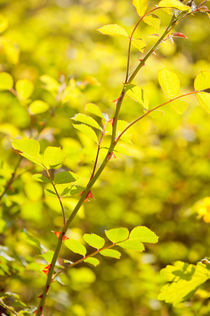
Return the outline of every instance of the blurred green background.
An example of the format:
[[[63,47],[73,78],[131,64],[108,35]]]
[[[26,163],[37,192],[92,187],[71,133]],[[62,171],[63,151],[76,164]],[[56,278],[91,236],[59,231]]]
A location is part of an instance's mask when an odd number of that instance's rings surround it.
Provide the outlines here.
[[[103,236],[105,229],[122,226],[130,228],[139,225],[146,225],[159,236],[159,244],[147,247],[144,253],[124,252],[120,260],[102,258],[100,265],[95,268],[85,264],[75,267],[60,277],[60,282],[54,282],[48,297],[45,315],[101,316],[130,315],[155,316],[182,315],[210,315],[210,305],[206,285],[190,300],[176,308],[156,300],[163,281],[159,274],[160,269],[177,260],[195,263],[207,256],[210,245],[209,225],[210,219],[210,199],[205,199],[209,196],[210,173],[210,123],[208,114],[198,103],[195,97],[187,97],[188,107],[181,115],[169,105],[144,119],[129,132],[129,141],[120,143],[115,152],[117,159],[112,160],[93,189],[94,200],[85,204],[72,224],[69,235],[80,240],[81,234],[93,232]],[[86,184],[90,176],[97,145],[86,136],[74,130],[70,118],[79,112],[85,114],[85,105],[92,101],[112,118],[114,107],[113,102],[119,95],[125,75],[128,41],[125,37],[106,37],[95,30],[105,24],[116,23],[122,25],[130,32],[138,17],[130,0],[0,0],[0,70],[11,74],[15,82],[20,79],[30,79],[35,87],[31,100],[42,100],[49,104],[49,111],[33,116],[28,109],[30,102],[24,102],[8,91],[0,91],[0,194],[4,188],[19,159],[11,149],[11,140],[15,137],[24,136],[40,139],[42,149],[48,145],[61,146],[66,154],[65,167],[78,174],[81,187]],[[17,171],[17,178],[1,201],[0,220],[0,250],[2,270],[0,266],[0,291],[17,293],[27,306],[37,306],[40,293],[46,277],[40,270],[39,264],[44,264],[38,249],[29,243],[23,229],[40,240],[46,249],[54,250],[56,238],[50,231],[58,231],[62,222],[58,200],[43,191],[43,185],[33,179],[33,175],[39,171],[32,163],[22,160]],[[197,14],[183,21],[175,30],[185,34],[188,39],[176,38],[173,43],[169,40],[162,43],[156,54],[152,55],[134,82],[145,89],[151,108],[166,100],[157,81],[157,72],[165,66],[178,74],[182,85],[182,93],[192,90],[194,77],[202,70],[210,70],[209,40],[210,32],[208,15]],[[157,38],[154,34],[161,34],[170,18],[167,14],[160,12],[161,26],[159,30],[144,24],[137,31],[147,44],[146,51]],[[138,103],[126,97],[122,107],[121,120],[131,121],[143,110]],[[79,196],[62,199],[69,215]],[[55,79],[60,90],[44,85],[43,74]],[[143,55],[134,48],[132,55],[132,69]],[[74,261],[79,257],[63,249],[62,257]],[[10,297],[7,303],[21,309],[20,301]],[[65,90],[66,96],[61,100],[60,95]]]

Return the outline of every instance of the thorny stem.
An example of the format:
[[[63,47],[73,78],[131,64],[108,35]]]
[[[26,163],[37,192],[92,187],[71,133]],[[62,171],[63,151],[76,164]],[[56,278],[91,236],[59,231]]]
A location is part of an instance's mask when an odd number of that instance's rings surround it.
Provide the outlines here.
[[[164,32],[158,40],[147,53],[128,79],[123,86],[120,96],[117,101],[113,124],[112,133],[110,144],[108,151],[103,161],[95,173],[96,167],[94,163],[94,175],[89,181],[79,200],[71,214],[66,222],[62,231],[59,237],[51,263],[46,282],[40,302],[38,308],[37,312],[37,316],[41,316],[43,311],[47,295],[53,276],[56,262],[58,258],[62,244],[62,238],[65,234],[70,224],[76,215],[83,203],[87,195],[94,184],[101,174],[109,160],[109,156],[113,151],[116,144],[116,139],[117,123],[121,106],[126,92],[126,84],[130,84],[136,76],[137,74],[143,66],[145,62],[156,49],[162,41],[168,34],[171,31],[175,24],[179,22],[178,18],[174,18],[173,16],[169,24]],[[96,158],[96,165],[98,160],[98,154]]]

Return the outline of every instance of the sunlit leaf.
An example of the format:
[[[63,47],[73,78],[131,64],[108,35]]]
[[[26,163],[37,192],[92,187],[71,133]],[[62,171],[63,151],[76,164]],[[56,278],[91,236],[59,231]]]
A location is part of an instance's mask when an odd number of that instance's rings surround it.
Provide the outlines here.
[[[115,228],[108,230],[105,231],[105,233],[108,239],[114,243],[116,243],[124,240],[128,238],[129,232],[127,228],[121,227],[119,228]]]
[[[103,115],[99,107],[96,105],[92,103],[88,103],[85,108],[86,110],[87,111],[99,117],[103,118]]]
[[[118,259],[121,257],[121,253],[119,251],[111,249],[105,249],[101,251],[100,250],[100,254],[106,257],[110,257]]]
[[[64,242],[64,245],[73,252],[79,254],[83,256],[85,256],[87,251],[84,245],[79,242],[79,241],[73,239],[69,239]]]
[[[194,82],[194,86],[195,90],[199,91],[201,90],[210,89],[210,71],[203,71],[199,73],[196,77]]]
[[[133,5],[134,5],[139,16],[143,16],[147,9],[147,0],[132,0]]]
[[[30,97],[33,92],[34,88],[33,83],[30,81],[26,79],[22,80],[18,80],[16,83],[16,90],[20,99],[26,99]]]
[[[40,78],[40,79],[44,84],[46,89],[52,92],[57,92],[57,91],[59,87],[59,83],[52,77],[48,75],[42,75]]]
[[[79,113],[80,114],[76,114],[72,119],[73,120],[87,125],[94,128],[101,130],[101,128],[97,122],[97,121],[93,119],[93,118],[87,115]]]
[[[64,158],[64,153],[60,147],[56,147],[48,146],[45,150],[43,156],[43,164],[49,169],[56,168],[60,166],[63,162]]]
[[[132,42],[133,46],[139,50],[141,52],[143,52],[145,47],[146,47],[146,43],[141,39],[133,39]]]
[[[5,72],[1,72],[0,75],[0,90],[10,90],[13,86],[13,79],[11,75]]]
[[[128,96],[134,100],[139,103],[145,108],[147,109],[149,104],[149,102],[148,98],[143,89],[137,86],[133,85],[130,86],[132,87],[128,87],[127,94]]]
[[[4,32],[7,28],[8,26],[8,21],[6,17],[1,14],[0,15],[0,33]]]
[[[137,240],[141,242],[150,243],[157,243],[158,241],[158,236],[148,228],[144,226],[136,226],[131,232],[129,238],[129,240]]]
[[[144,245],[140,242],[138,241],[140,240],[128,240],[118,243],[118,247],[119,246],[125,249],[135,250],[139,251],[143,251],[144,249]]]
[[[85,234],[84,233],[83,238],[86,242],[88,244],[92,247],[98,249],[102,248],[104,246],[105,242],[105,240],[101,237],[93,233],[89,234]]]
[[[162,287],[161,292],[158,297],[158,299],[174,305],[176,305],[189,298],[196,291],[198,287],[209,279],[210,279],[210,270],[204,265],[200,263],[196,265],[189,264],[184,262],[178,261],[173,266],[169,265],[161,271],[161,276],[164,280],[168,282],[167,284]]]
[[[122,27],[116,24],[109,24],[99,28],[98,31],[103,34],[108,35],[120,35],[128,37],[128,34],[126,30]]]
[[[40,145],[38,141],[33,139],[16,139],[12,141],[12,147],[21,155],[31,161],[38,164],[41,164],[40,153],[39,155],[40,149]]]
[[[30,112],[33,114],[38,114],[46,112],[49,108],[49,105],[45,102],[41,100],[37,100],[33,102],[32,102],[29,107]]]
[[[210,113],[210,93],[202,92],[201,92],[196,95],[199,102],[202,107],[209,113]]]
[[[148,25],[153,27],[156,32],[158,32],[160,27],[160,18],[155,15],[147,15],[149,16],[145,16],[143,20],[144,22],[144,23],[148,24]]]
[[[54,251],[48,250],[50,251],[48,251],[41,255],[41,257],[43,257],[49,264],[51,262],[54,254]]]
[[[91,139],[97,143],[98,142],[98,138],[94,130],[90,127],[86,125],[82,124],[73,124],[73,127],[81,132]]]
[[[90,257],[86,259],[83,261],[86,263],[92,264],[90,265],[96,266],[100,264],[100,261],[96,258]]]
[[[180,81],[177,75],[173,72],[165,68],[164,68],[158,72],[158,79],[161,87],[163,91],[168,97],[172,98],[177,96],[179,92],[180,88]]]
[[[185,5],[178,0],[161,0],[158,4],[159,7],[170,7],[175,8],[182,11],[190,11],[190,7],[186,5]]]
[[[77,180],[77,179],[76,175],[69,171],[63,171],[65,172],[60,172],[55,174],[54,180],[56,184],[61,184],[73,182]]]

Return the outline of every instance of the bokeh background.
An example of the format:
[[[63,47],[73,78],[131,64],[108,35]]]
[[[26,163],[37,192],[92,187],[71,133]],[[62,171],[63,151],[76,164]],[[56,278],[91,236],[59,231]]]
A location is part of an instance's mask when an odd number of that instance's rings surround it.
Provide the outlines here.
[[[177,260],[195,264],[206,256],[210,247],[209,223],[210,219],[210,200],[209,196],[210,173],[210,123],[208,113],[200,106],[195,97],[189,97],[185,100],[190,104],[185,111],[177,111],[168,106],[147,117],[134,127],[129,134],[129,140],[121,143],[116,149],[117,159],[112,160],[93,189],[94,200],[85,204],[72,224],[69,235],[79,240],[83,234],[92,232],[103,236],[105,229],[122,226],[130,228],[139,225],[146,225],[160,237],[157,245],[147,247],[145,253],[123,252],[120,260],[102,258],[100,265],[95,268],[85,264],[75,267],[60,277],[60,282],[54,282],[47,301],[46,315],[98,316],[131,315],[160,316],[176,315],[209,315],[210,308],[206,283],[192,299],[175,308],[157,300],[162,282],[159,270]],[[62,146],[66,154],[65,167],[78,174],[81,187],[89,180],[97,145],[85,135],[78,133],[73,127],[70,118],[79,112],[85,114],[85,105],[92,101],[112,118],[114,107],[113,101],[119,95],[125,75],[127,50],[127,39],[123,37],[107,37],[96,31],[102,25],[112,23],[121,24],[130,32],[138,17],[130,0],[0,0],[0,70],[10,73],[15,80],[30,79],[35,87],[31,100],[44,100],[50,107],[49,111],[38,115],[31,115],[27,104],[8,91],[0,91],[0,188],[1,192],[20,158],[11,150],[11,139],[18,136],[25,136],[39,139],[43,150],[47,145]],[[39,249],[33,246],[24,230],[38,239],[46,249],[54,250],[56,238],[50,231],[58,231],[62,221],[59,205],[56,198],[44,192],[42,184],[35,181],[33,175],[39,171],[32,163],[22,159],[17,171],[17,178],[1,201],[0,220],[0,252],[1,256],[0,279],[0,293],[11,292],[18,294],[19,298],[10,297],[7,302],[21,310],[21,301],[31,307],[35,307],[46,277],[40,270],[40,264],[44,264]],[[166,100],[157,81],[157,72],[165,66],[177,73],[181,81],[183,93],[192,90],[194,77],[202,70],[210,70],[209,40],[210,32],[208,15],[198,14],[183,21],[175,30],[186,35],[187,39],[178,38],[173,41],[165,41],[147,63],[134,82],[144,88],[152,107]],[[143,24],[139,29],[139,36],[143,38],[149,48],[156,39],[155,33],[161,34],[169,19],[167,13],[157,13],[161,20],[160,31]],[[122,107],[121,120],[131,121],[143,110],[138,103],[126,97]],[[65,97],[61,102],[57,91],[43,83],[43,75],[47,75],[56,80],[61,93],[68,86]],[[69,215],[79,196],[62,199]],[[134,48],[132,54],[132,69],[143,55]],[[62,257],[74,261],[79,257],[63,249]]]

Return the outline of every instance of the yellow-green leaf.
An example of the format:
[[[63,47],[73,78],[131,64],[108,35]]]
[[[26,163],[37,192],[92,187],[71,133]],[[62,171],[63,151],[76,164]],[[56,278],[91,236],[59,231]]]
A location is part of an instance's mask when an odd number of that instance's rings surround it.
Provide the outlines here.
[[[144,245],[140,242],[138,241],[140,240],[128,240],[121,242],[117,245],[125,249],[135,250],[140,251],[144,251]]]
[[[86,263],[92,264],[91,265],[95,266],[99,265],[100,261],[96,258],[90,257],[86,259],[83,261]]]
[[[63,162],[64,158],[64,154],[61,148],[59,147],[54,147],[50,146],[45,149],[43,157],[43,162],[44,166],[48,168],[49,169],[56,168],[60,166]]]
[[[168,97],[172,98],[177,96],[179,92],[180,88],[180,81],[176,73],[173,72],[165,68],[161,69],[158,74],[158,79],[161,87],[163,91]]]
[[[26,79],[22,79],[24,80],[18,80],[16,83],[16,88],[18,95],[20,98],[21,99],[26,99],[30,97],[33,92],[34,88],[34,87],[32,82]]]
[[[101,130],[101,128],[97,122],[96,120],[95,120],[91,117],[87,115],[80,113],[76,114],[73,118],[72,116],[72,120],[74,120],[74,121],[82,123],[94,128]]]
[[[133,85],[130,86],[132,87],[127,87],[127,95],[134,100],[139,103],[145,108],[147,109],[149,104],[149,102],[148,98],[143,89],[137,86]]]
[[[105,240],[101,237],[93,233],[89,234],[85,234],[84,233],[83,238],[86,242],[88,244],[92,247],[98,249],[102,248],[104,246],[105,242]]]
[[[11,75],[5,72],[1,72],[0,75],[0,90],[10,90],[13,86],[13,79]]]
[[[149,16],[145,16],[143,20],[144,22],[145,23],[152,27],[156,32],[158,32],[160,27],[160,21],[159,17],[158,17],[155,15],[147,15]]]
[[[120,228],[116,228],[108,230],[105,231],[105,233],[108,239],[114,243],[116,243],[124,240],[128,238],[129,232],[127,228],[121,227]]]
[[[143,16],[147,9],[147,0],[132,0],[132,2],[134,6],[135,7],[137,12],[139,16]]]
[[[64,242],[64,245],[73,252],[79,254],[83,256],[85,256],[87,251],[84,245],[82,244],[78,241],[73,239],[69,239]]]
[[[194,82],[194,86],[195,90],[199,91],[201,90],[210,89],[210,71],[203,71],[199,73],[196,77]]]
[[[30,112],[33,114],[40,114],[45,112],[49,109],[49,105],[45,102],[41,100],[37,100],[33,102],[32,102],[29,107]]]
[[[186,5],[185,5],[181,2],[178,0],[161,0],[158,5],[160,7],[168,7],[177,9],[183,11],[190,11],[190,7]]]
[[[146,47],[146,43],[141,39],[132,39],[132,43],[135,48],[136,48],[141,52],[143,52],[145,47]]]
[[[210,93],[202,92],[201,92],[196,95],[199,102],[202,107],[209,113],[210,113]]]
[[[65,171],[57,173],[56,174],[54,178],[55,183],[58,184],[62,184],[74,182],[78,179],[77,178],[75,174],[69,171]]]
[[[99,107],[96,105],[92,103],[88,103],[85,108],[86,110],[87,111],[99,117],[103,118],[103,115]]]
[[[141,242],[152,243],[157,243],[158,239],[158,236],[148,228],[144,226],[136,226],[131,232],[129,238],[129,240],[137,240]]]
[[[170,104],[174,111],[178,113],[179,114],[183,114],[187,109],[189,105],[186,101],[180,100],[176,100],[170,103]]]
[[[110,257],[118,259],[120,258],[121,254],[119,251],[111,249],[105,249],[101,251],[100,250],[100,254],[106,257]]]
[[[20,155],[35,163],[40,164],[41,164],[40,156],[39,151],[40,153],[40,145],[38,141],[33,139],[14,139],[12,143],[12,147],[20,153]]]
[[[128,37],[128,34],[126,30],[122,27],[117,24],[109,24],[99,28],[98,31],[103,34],[108,35],[114,35],[112,36],[119,35]]]
[[[44,84],[46,89],[49,91],[57,93],[59,87],[59,83],[52,77],[51,77],[48,75],[42,75],[40,78],[40,79]]]
[[[98,138],[94,130],[90,127],[86,125],[82,124],[73,124],[73,127],[81,132],[91,139],[97,143],[98,142]]]

